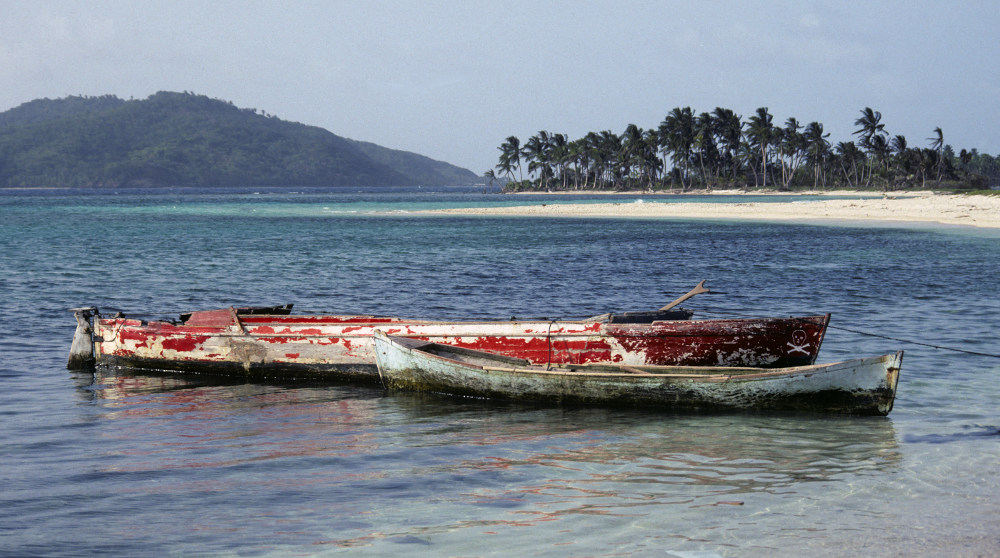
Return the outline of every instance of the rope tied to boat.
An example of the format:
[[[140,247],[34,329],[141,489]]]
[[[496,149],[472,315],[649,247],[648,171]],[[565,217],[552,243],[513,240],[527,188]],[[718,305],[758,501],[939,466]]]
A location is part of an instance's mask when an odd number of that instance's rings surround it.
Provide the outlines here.
[[[839,330],[861,335],[889,340],[921,346],[979,356],[994,358],[1000,358],[1000,354],[982,352],[917,341],[889,336],[871,332],[828,324],[826,328]],[[728,317],[733,317],[737,315],[733,314],[705,311],[702,313],[713,315]],[[808,323],[815,323],[804,319],[802,321]]]
[[[836,326],[829,325],[826,327],[830,328],[867,336],[879,338],[938,349],[958,352],[972,355],[996,358],[1000,358],[1000,354],[987,353],[945,346],[892,337],[865,331]]]
[[[546,336],[548,347],[548,361],[546,365],[546,369],[550,369],[552,362],[552,358],[553,348],[552,343],[551,332],[556,320],[550,320],[548,324],[547,334]]]

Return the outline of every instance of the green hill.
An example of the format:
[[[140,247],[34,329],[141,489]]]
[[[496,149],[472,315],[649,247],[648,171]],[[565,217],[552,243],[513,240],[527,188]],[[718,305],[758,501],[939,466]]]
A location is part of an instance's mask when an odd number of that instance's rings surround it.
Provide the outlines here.
[[[228,102],[188,93],[159,92],[144,100],[123,100],[113,96],[34,100],[0,114],[0,187],[310,186],[469,186],[477,181],[476,173],[419,155],[343,138],[317,127],[281,120],[253,109],[241,109]]]

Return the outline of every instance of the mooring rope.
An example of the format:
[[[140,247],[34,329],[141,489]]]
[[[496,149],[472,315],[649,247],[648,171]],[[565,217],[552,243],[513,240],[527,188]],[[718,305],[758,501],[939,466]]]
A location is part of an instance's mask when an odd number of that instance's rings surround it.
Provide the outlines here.
[[[827,328],[839,330],[867,336],[911,344],[944,350],[980,356],[995,358],[1000,358],[1000,354],[989,353],[974,351],[941,345],[916,341],[883,335],[866,331],[827,324]],[[703,311],[699,313],[729,317],[735,317],[738,315],[719,312]],[[803,320],[811,323],[808,320]]]
[[[552,354],[553,350],[552,339],[552,327],[556,324],[556,320],[550,320],[548,326],[547,334],[548,354],[548,361],[546,365],[546,369],[549,369],[552,363]]]
[[[890,340],[917,345],[938,349],[994,358],[1000,358],[1000,354],[996,354],[974,351],[952,347],[927,343],[904,339],[843,327],[828,325],[828,328],[846,331],[862,335]]]

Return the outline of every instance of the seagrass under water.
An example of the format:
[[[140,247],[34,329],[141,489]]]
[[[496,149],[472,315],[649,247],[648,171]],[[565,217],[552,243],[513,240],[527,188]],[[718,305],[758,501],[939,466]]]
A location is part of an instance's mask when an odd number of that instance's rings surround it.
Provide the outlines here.
[[[992,554],[1000,545],[1000,483],[996,474],[1000,456],[1000,361],[899,343],[835,329],[835,325],[995,354],[1000,323],[1000,233],[949,228],[833,227],[649,220],[415,217],[407,210],[477,203],[512,203],[511,198],[457,193],[311,191],[293,194],[230,192],[8,193],[0,194],[0,285],[7,311],[0,347],[1,478],[0,547],[7,554],[286,554],[575,555],[735,556]],[[907,349],[894,411],[887,419],[765,414],[672,414],[606,409],[536,407],[411,395],[384,395],[380,390],[351,386],[273,385],[115,372],[71,373],[63,369],[75,322],[65,308],[86,305],[158,317],[223,305],[294,303],[297,310],[438,317],[575,317],[660,307],[704,278],[720,294],[702,295],[685,305],[706,317],[833,312],[821,362]],[[518,198],[517,203],[549,203],[552,199]]]

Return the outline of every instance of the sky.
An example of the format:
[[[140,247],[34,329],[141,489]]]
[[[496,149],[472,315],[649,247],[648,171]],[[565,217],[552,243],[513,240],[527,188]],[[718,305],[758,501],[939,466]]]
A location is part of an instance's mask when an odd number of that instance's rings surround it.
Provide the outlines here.
[[[823,124],[833,143],[853,140],[854,122],[866,106],[881,112],[886,131],[906,136],[909,146],[928,147],[936,126],[953,148],[1000,154],[1000,5],[995,1],[732,1],[525,0],[205,1],[0,0],[0,113],[34,99],[85,95],[143,99],[158,91],[189,91],[329,130],[337,135],[413,152],[482,173],[496,165],[500,144],[511,134],[524,140],[542,130],[578,138],[593,130],[622,133],[629,124],[655,129],[672,108],[690,106],[698,113],[728,107],[746,119],[765,106],[780,126],[789,118]]]

